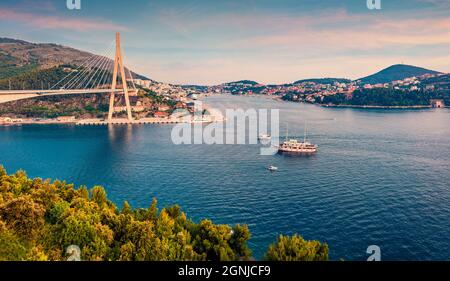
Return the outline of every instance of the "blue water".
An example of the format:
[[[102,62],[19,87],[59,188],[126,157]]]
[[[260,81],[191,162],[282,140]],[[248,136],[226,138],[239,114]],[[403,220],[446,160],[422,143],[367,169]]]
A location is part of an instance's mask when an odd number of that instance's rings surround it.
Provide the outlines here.
[[[125,199],[134,207],[148,207],[153,197],[157,197],[161,206],[179,204],[193,219],[211,218],[214,222],[231,224],[242,223],[248,224],[252,234],[250,245],[256,258],[261,258],[267,247],[280,234],[299,233],[307,239],[315,239],[329,243],[331,259],[364,260],[368,257],[366,250],[369,245],[379,245],[383,260],[450,260],[450,110],[374,110],[321,108],[316,106],[275,101],[265,98],[220,96],[206,98],[206,103],[219,108],[280,108],[281,124],[289,124],[290,135],[302,136],[305,118],[309,120],[309,138],[320,146],[320,151],[315,157],[260,156],[258,145],[173,145],[170,140],[172,125],[150,125],[113,127],[81,127],[65,125],[0,127],[0,161],[10,173],[23,168],[32,177],[60,179],[89,186],[104,185],[111,200],[120,205]],[[266,168],[270,163],[279,166],[279,172],[269,173]]]

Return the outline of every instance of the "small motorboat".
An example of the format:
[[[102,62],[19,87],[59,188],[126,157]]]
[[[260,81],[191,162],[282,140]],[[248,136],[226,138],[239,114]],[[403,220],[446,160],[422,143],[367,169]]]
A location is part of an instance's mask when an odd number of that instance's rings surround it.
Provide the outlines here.
[[[268,167],[269,172],[270,171],[278,171],[278,167],[271,165]]]
[[[261,134],[258,136],[258,140],[263,141],[267,141],[271,140],[271,136],[267,134]]]
[[[263,145],[268,145],[271,141],[271,136],[267,134],[262,134],[258,135],[258,141]]]

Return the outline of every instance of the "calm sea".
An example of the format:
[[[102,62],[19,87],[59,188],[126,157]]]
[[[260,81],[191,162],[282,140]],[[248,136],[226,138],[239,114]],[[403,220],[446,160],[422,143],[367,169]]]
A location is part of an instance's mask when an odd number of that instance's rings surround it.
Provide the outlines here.
[[[214,222],[231,224],[242,223],[248,224],[252,234],[250,245],[256,258],[261,258],[269,244],[280,234],[298,233],[307,238],[329,243],[331,259],[367,260],[366,250],[369,245],[379,245],[383,260],[450,260],[450,109],[400,110],[323,108],[312,105],[282,102],[260,97],[215,96],[204,99],[209,105],[219,108],[271,108],[280,109],[282,135],[288,123],[290,135],[303,137],[304,119],[308,120],[309,139],[321,148],[315,157],[260,156],[259,145],[173,145],[170,139],[172,125],[123,126],[114,128],[61,125],[11,127],[0,127],[0,161],[10,173],[22,168],[32,177],[53,178],[90,186],[102,185],[107,189],[110,199],[119,205],[126,199],[134,207],[148,207],[153,197],[157,197],[161,206],[179,204],[188,215],[197,221],[203,218],[211,218]],[[280,167],[278,172],[270,173],[266,167],[272,164]]]

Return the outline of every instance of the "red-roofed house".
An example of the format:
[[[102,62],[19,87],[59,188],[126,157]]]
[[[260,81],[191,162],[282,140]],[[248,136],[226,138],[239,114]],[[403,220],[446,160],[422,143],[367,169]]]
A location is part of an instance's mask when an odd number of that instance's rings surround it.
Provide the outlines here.
[[[169,113],[160,111],[158,111],[154,113],[154,117],[159,118],[167,118],[169,117]]]

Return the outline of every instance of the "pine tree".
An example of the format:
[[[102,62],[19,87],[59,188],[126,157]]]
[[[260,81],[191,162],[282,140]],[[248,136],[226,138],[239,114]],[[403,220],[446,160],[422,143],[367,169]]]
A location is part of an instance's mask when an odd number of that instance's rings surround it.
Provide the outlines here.
[[[328,254],[328,244],[322,244],[317,241],[308,241],[304,240],[301,236],[295,235],[291,237],[280,235],[276,243],[270,245],[268,250],[264,258],[269,261],[326,261],[329,259]]]

